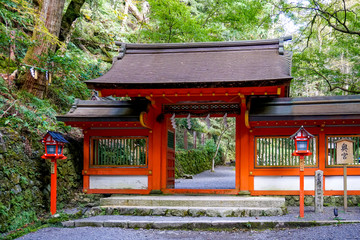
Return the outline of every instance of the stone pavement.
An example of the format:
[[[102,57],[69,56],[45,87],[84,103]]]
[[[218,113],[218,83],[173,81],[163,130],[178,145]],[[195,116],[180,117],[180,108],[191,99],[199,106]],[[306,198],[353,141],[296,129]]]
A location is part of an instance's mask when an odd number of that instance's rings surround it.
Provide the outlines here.
[[[235,189],[235,166],[216,166],[214,173],[209,170],[207,170],[201,173],[194,175],[192,179],[175,179],[175,189]]]
[[[103,215],[63,222],[63,227],[110,227],[156,229],[257,229],[280,228],[291,228],[317,226],[345,223],[360,223],[360,208],[356,207],[348,208],[346,214],[340,206],[339,211],[338,219],[333,214],[333,207],[324,207],[324,213],[315,214],[312,207],[305,207],[305,218],[299,218],[299,207],[288,207],[288,214],[279,216],[243,217],[176,217],[154,216],[135,216],[113,215]]]

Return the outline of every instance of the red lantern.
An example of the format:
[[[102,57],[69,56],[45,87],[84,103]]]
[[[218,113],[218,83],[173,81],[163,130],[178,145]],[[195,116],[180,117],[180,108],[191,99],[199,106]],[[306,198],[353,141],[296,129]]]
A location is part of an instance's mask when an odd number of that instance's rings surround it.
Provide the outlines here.
[[[59,133],[57,132],[48,131],[48,132],[43,138],[41,141],[45,146],[45,154],[41,157],[44,159],[64,159],[68,158],[63,155],[64,144],[69,142]]]
[[[295,151],[291,154],[294,156],[307,156],[312,155],[312,154],[309,149],[309,143],[310,139],[314,137],[314,136],[307,131],[305,129],[302,125],[301,128],[294,134],[289,138],[296,140],[295,141]]]
[[[45,154],[41,157],[44,159],[51,159],[51,176],[50,209],[51,213],[53,216],[56,212],[56,208],[57,176],[57,160],[60,159],[66,159],[68,158],[63,155],[64,144],[69,142],[63,137],[61,133],[54,132],[50,131],[48,131],[41,141],[45,146]]]
[[[300,207],[299,214],[300,218],[304,218],[304,167],[305,165],[304,156],[308,156],[312,154],[309,149],[309,143],[310,139],[314,137],[314,136],[307,131],[305,130],[303,126],[301,126],[301,127],[296,133],[291,136],[290,137],[290,138],[295,140],[295,151],[291,154],[294,156],[300,156],[300,160],[299,163],[300,167],[299,172],[300,182],[299,193]]]

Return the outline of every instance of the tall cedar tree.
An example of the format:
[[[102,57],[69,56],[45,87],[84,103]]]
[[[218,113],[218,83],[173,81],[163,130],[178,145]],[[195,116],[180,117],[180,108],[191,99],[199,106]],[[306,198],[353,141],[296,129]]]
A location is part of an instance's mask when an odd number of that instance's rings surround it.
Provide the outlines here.
[[[31,72],[27,71],[24,77],[24,83],[22,88],[40,98],[43,98],[45,92],[47,88],[47,81],[46,72],[42,69],[46,69],[48,68],[46,60],[40,58],[47,55],[56,48],[55,40],[49,37],[49,35],[40,30],[44,24],[48,32],[57,38],[59,35],[62,17],[62,15],[64,8],[65,0],[39,0],[40,19],[43,23],[41,25],[38,21],[34,28],[32,39],[35,44],[29,48],[24,59],[24,63],[28,65],[36,67],[39,71],[35,74],[31,74]]]

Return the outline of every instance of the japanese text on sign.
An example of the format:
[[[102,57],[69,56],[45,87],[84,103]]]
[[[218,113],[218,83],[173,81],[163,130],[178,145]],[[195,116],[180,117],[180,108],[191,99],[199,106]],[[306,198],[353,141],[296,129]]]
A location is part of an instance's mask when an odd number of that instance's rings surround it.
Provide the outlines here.
[[[346,139],[342,139],[338,141],[337,142],[336,150],[337,152],[337,159],[336,157],[337,164],[349,164],[353,163],[354,156],[353,155],[353,142],[350,140]]]

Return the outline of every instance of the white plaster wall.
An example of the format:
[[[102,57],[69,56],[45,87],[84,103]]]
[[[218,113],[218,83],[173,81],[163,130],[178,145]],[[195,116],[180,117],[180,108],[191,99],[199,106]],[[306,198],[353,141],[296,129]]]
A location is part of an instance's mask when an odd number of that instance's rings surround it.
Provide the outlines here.
[[[254,176],[254,190],[285,190],[283,191],[290,190],[299,190],[300,188],[300,181],[299,176]],[[314,177],[312,176],[305,176],[304,179],[304,190],[314,190]]]
[[[148,176],[131,176],[125,175],[127,176],[90,176],[90,189],[147,189],[148,187]]]
[[[343,185],[343,176],[326,176],[325,179],[325,190],[344,190]],[[347,176],[347,190],[360,190],[360,176]]]

